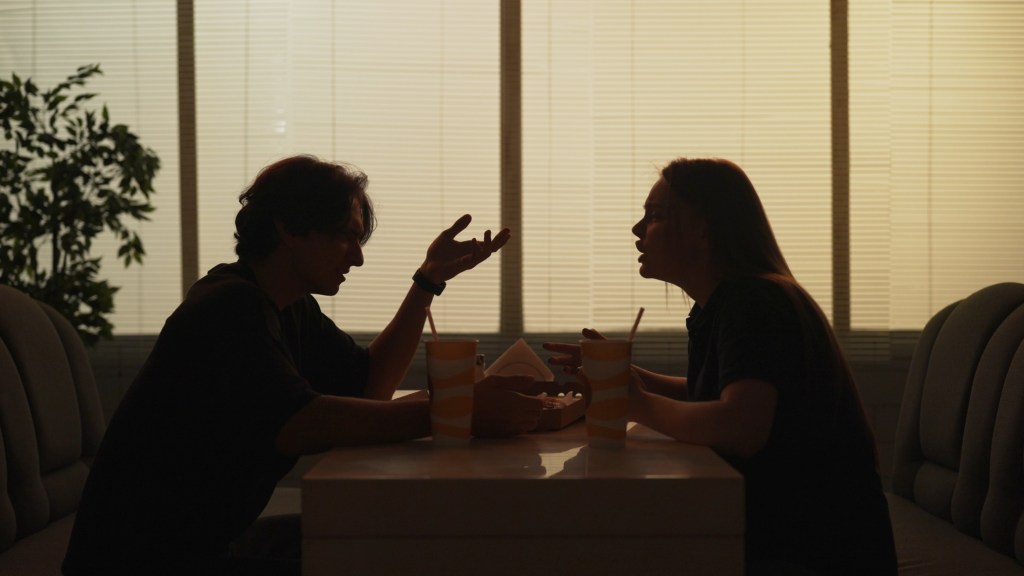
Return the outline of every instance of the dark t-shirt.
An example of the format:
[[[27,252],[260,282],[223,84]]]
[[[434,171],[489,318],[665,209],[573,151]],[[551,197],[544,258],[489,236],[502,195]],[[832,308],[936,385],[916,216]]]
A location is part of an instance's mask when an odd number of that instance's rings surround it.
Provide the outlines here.
[[[277,434],[288,418],[319,394],[361,396],[367,383],[368,353],[324,315],[311,295],[279,311],[260,288],[249,268],[237,263],[217,266],[191,288],[184,301],[167,320],[148,359],[113,415],[86,483],[64,566],[65,574],[115,574],[192,573],[226,553],[228,544],[259,516],[276,485],[295,463],[295,458],[282,455],[274,448]]]
[[[877,469],[874,441],[855,388],[842,374],[831,351],[827,329],[803,292],[763,279],[731,279],[721,283],[704,307],[695,306],[687,322],[689,337],[688,391],[690,401],[718,400],[725,386],[742,379],[762,380],[776,387],[778,398],[772,430],[766,446],[749,459],[723,455],[746,478],[746,541],[748,574],[896,574],[896,561],[889,516]]]

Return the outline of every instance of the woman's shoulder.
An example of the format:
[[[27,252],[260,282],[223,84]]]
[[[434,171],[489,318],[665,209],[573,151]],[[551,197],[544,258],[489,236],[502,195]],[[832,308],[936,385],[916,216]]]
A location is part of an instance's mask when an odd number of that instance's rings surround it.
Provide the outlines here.
[[[801,291],[798,285],[783,278],[759,277],[732,277],[723,282],[720,290],[716,297],[719,301],[716,305],[721,322],[746,326],[772,326],[779,330],[790,330],[799,324]]]
[[[791,297],[796,285],[781,277],[777,278],[762,276],[744,276],[731,278],[722,282],[722,300],[730,306],[744,306],[772,304],[778,306],[793,302]]]

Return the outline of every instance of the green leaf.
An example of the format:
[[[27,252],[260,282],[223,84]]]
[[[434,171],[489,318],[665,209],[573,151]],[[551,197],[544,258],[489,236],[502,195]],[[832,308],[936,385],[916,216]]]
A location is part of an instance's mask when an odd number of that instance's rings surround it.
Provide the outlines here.
[[[47,104],[47,108],[51,110],[55,109],[68,98],[64,95],[55,95]]]
[[[82,66],[65,80],[46,90],[12,72],[12,81],[0,80],[0,125],[5,142],[0,142],[0,281],[18,287],[50,304],[70,319],[87,343],[112,335],[113,325],[105,318],[112,311],[117,288],[99,277],[103,271],[100,260],[90,255],[94,239],[108,230],[119,238],[118,257],[125,266],[142,263],[145,252],[139,234],[127,225],[128,219],[143,220],[153,211],[149,198],[160,162],[154,151],[143,147],[125,124],[111,124],[112,111],[105,105],[98,111],[85,107],[97,94],[80,90],[94,74],[102,74],[99,64]]]

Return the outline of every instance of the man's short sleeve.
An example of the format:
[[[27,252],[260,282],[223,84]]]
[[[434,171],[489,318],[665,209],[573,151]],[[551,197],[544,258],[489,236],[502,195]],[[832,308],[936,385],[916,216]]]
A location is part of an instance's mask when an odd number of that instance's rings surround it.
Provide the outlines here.
[[[316,392],[329,395],[360,397],[364,395],[369,376],[369,355],[367,349],[359,344],[321,311],[315,299],[310,296],[290,307],[282,315],[282,328],[299,371]]]
[[[209,349],[202,353],[217,373],[212,380],[220,384],[211,392],[214,409],[245,413],[251,415],[239,421],[255,418],[261,421],[260,428],[278,430],[289,417],[303,407],[317,395],[294,363],[286,342],[282,339],[275,310],[259,294],[249,295],[238,293],[235,310],[225,309],[222,327],[207,336]]]

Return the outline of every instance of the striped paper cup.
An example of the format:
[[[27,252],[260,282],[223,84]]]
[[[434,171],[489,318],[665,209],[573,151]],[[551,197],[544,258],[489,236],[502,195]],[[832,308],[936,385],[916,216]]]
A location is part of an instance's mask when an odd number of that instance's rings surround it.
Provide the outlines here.
[[[580,341],[582,357],[582,369],[589,383],[591,399],[585,413],[586,426],[589,445],[597,447],[624,447],[626,433],[628,406],[628,392],[631,364],[631,342],[624,340],[593,340],[585,339]]]
[[[470,441],[473,403],[474,378],[477,344],[477,340],[427,340],[426,345],[426,358],[428,378],[431,391],[430,411],[433,442],[442,445],[465,445]]]

